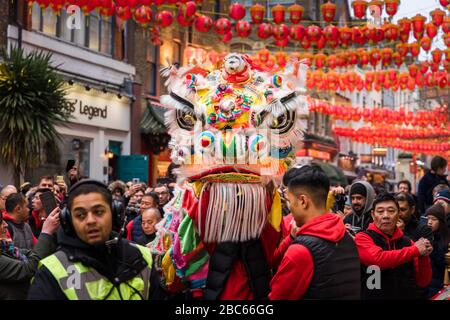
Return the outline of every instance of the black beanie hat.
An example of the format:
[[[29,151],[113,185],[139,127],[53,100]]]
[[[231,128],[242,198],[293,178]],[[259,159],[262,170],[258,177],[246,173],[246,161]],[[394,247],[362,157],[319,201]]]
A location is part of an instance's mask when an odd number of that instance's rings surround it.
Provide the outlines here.
[[[437,218],[440,222],[445,224],[446,223],[446,219],[444,207],[443,206],[439,204],[435,204],[427,209],[425,215],[427,216],[431,215]]]
[[[362,184],[358,182],[357,182],[353,184],[352,185],[350,191],[350,197],[355,194],[357,194],[361,195],[365,197],[367,197],[367,191],[366,187]]]

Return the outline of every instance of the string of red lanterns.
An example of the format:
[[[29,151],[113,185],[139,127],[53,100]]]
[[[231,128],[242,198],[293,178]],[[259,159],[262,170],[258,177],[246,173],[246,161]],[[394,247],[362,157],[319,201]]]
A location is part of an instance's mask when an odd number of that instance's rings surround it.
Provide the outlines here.
[[[332,129],[334,133],[339,136],[351,138],[359,137],[368,138],[382,138],[393,139],[397,138],[402,139],[441,139],[450,137],[450,127],[442,128],[407,128],[394,126],[389,128],[389,130],[386,130],[386,127],[363,127],[356,129],[351,128],[347,127],[336,127]]]
[[[323,28],[316,25],[305,26],[300,23],[303,16],[304,9],[301,5],[295,4],[287,8],[279,4],[272,7],[273,23],[264,22],[265,12],[264,6],[256,4],[249,8],[252,24],[242,18],[246,17],[246,9],[241,3],[232,3],[229,8],[229,16],[234,22],[234,30],[236,35],[243,38],[248,37],[251,33],[253,24],[257,25],[255,30],[258,37],[262,39],[273,37],[277,45],[281,47],[285,46],[290,42],[298,42],[305,50],[313,46],[318,49],[328,48],[334,48],[338,46],[347,47],[353,44],[362,45],[369,43],[376,44],[382,41],[400,41],[407,44],[411,32],[424,48],[430,47],[432,39],[437,35],[440,27],[447,35],[450,31],[450,16],[446,16],[444,11],[437,9],[431,13],[432,21],[426,24],[426,17],[419,14],[410,19],[406,18],[399,20],[397,24],[386,22],[380,27],[363,26],[347,27],[338,27],[331,24]],[[29,5],[36,1],[43,9],[49,7],[57,13],[68,5],[78,5],[86,15],[96,9],[104,16],[110,16],[114,14],[123,21],[133,19],[143,27],[148,27],[151,23],[154,27],[163,28],[168,27],[176,20],[179,25],[186,27],[194,25],[199,32],[209,32],[212,26],[217,34],[222,36],[222,41],[227,42],[231,40],[233,36],[232,28],[233,24],[230,19],[223,17],[214,21],[208,16],[197,11],[197,5],[203,1],[145,0],[28,0]],[[354,1],[352,5],[358,18],[364,16],[368,6],[379,6],[382,10],[383,1],[374,0],[370,2],[364,1]],[[326,22],[333,22],[336,14],[336,5],[328,2],[320,6],[323,18]],[[386,12],[391,16],[395,14],[398,8],[398,0],[385,0]],[[152,12],[150,5],[158,6],[165,5],[177,5],[176,17],[170,10]],[[286,10],[289,15],[290,26],[286,25]]]
[[[409,125],[427,128],[431,126],[435,128],[439,128],[448,123],[449,119],[448,106],[445,105],[437,107],[432,110],[420,110],[415,113],[411,111],[406,111],[404,107],[401,107],[397,110],[393,110],[386,107],[373,109],[333,104],[323,100],[311,99],[309,103],[309,111],[332,116],[334,120],[351,121],[362,121],[376,125]]]
[[[395,92],[399,90],[408,90],[413,91],[417,87],[421,88],[426,87],[432,88],[437,87],[444,89],[448,87],[450,82],[450,74],[446,71],[428,72],[425,74],[418,72],[415,77],[411,77],[409,73],[398,72],[396,69],[383,71],[366,71],[364,77],[362,77],[354,71],[350,71],[338,73],[333,71],[325,73],[320,70],[312,71],[308,71],[306,84],[308,89],[337,91],[338,90],[344,91],[348,90],[352,93],[354,90],[361,91],[375,91],[379,92],[383,89],[389,89]]]
[[[252,60],[258,65],[266,67],[268,69],[285,67],[289,58],[301,60],[306,60],[307,64],[317,70],[327,68],[331,70],[338,68],[354,67],[355,65],[359,65],[363,68],[368,65],[375,67],[381,63],[384,67],[388,67],[394,64],[399,67],[404,63],[406,63],[405,59],[415,44],[403,44],[399,43],[395,52],[392,48],[374,49],[369,51],[362,48],[343,51],[343,52],[327,55],[323,53],[314,54],[307,52],[300,53],[296,52],[290,54],[283,52],[271,55],[269,50],[265,49],[260,50],[256,55],[252,56]],[[436,49],[431,52],[432,58],[429,62],[425,61],[415,64],[411,64],[410,76],[415,77],[418,69],[423,74],[430,70],[434,72],[439,71],[439,67],[442,65],[444,70],[450,71],[450,47],[445,50]],[[274,63],[270,62],[268,67],[267,63],[271,59]]]

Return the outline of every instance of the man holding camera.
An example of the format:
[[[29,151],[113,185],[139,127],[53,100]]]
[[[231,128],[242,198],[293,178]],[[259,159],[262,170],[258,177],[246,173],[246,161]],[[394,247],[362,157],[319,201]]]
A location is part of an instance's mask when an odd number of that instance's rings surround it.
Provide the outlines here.
[[[362,266],[362,298],[368,300],[379,300],[418,299],[420,295],[420,290],[431,283],[432,270],[429,256],[433,249],[429,240],[422,238],[414,242],[405,236],[397,226],[397,222],[399,218],[399,207],[394,197],[387,193],[382,193],[375,199],[372,214],[373,221],[366,230],[357,234],[355,239]],[[371,272],[376,269],[381,270],[378,279],[371,279]]]
[[[29,293],[28,298],[34,300],[143,300],[156,298],[159,290],[159,280],[156,271],[153,267],[152,257],[149,249],[129,242],[112,231],[113,221],[121,216],[113,211],[112,197],[106,186],[100,182],[93,180],[82,180],[71,187],[68,199],[68,206],[61,214],[61,223],[62,229],[58,233],[59,250],[39,262],[39,269],[32,283]]]

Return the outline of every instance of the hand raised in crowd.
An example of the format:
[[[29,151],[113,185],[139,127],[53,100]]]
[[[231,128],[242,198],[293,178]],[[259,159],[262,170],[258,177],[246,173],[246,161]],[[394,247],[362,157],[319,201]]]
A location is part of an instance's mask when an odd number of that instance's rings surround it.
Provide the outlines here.
[[[433,249],[429,241],[430,240],[428,240],[424,238],[421,238],[415,242],[415,245],[419,250],[421,256],[425,256],[430,255]]]
[[[339,194],[345,194],[345,189],[342,187],[339,186],[335,187],[331,187],[330,190],[335,196]]]
[[[59,207],[57,207],[51,212],[45,220],[43,224],[41,233],[45,233],[51,235],[53,235],[57,230],[60,225],[60,213],[61,211]]]

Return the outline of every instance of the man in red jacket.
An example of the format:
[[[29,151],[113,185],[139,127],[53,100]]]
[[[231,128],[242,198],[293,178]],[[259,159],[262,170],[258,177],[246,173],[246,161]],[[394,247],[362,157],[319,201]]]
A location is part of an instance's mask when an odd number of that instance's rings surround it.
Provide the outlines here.
[[[379,195],[374,202],[372,214],[373,221],[366,231],[358,233],[355,238],[362,266],[362,299],[419,299],[420,288],[426,287],[431,281],[432,272],[429,255],[432,251],[432,246],[428,240],[421,238],[415,242],[406,237],[396,225],[399,218],[399,207],[394,197],[387,193]]]
[[[354,241],[347,232],[340,216],[326,212],[326,204],[329,187],[329,181],[324,172],[318,166],[304,166],[291,169],[285,174],[292,177],[289,182],[287,195],[292,215],[298,229],[294,227],[291,235],[285,238],[275,253],[274,261],[284,253],[276,273],[271,282],[271,292],[268,297],[274,300],[283,299],[288,300],[301,299],[360,299],[360,265],[356,247]]]

